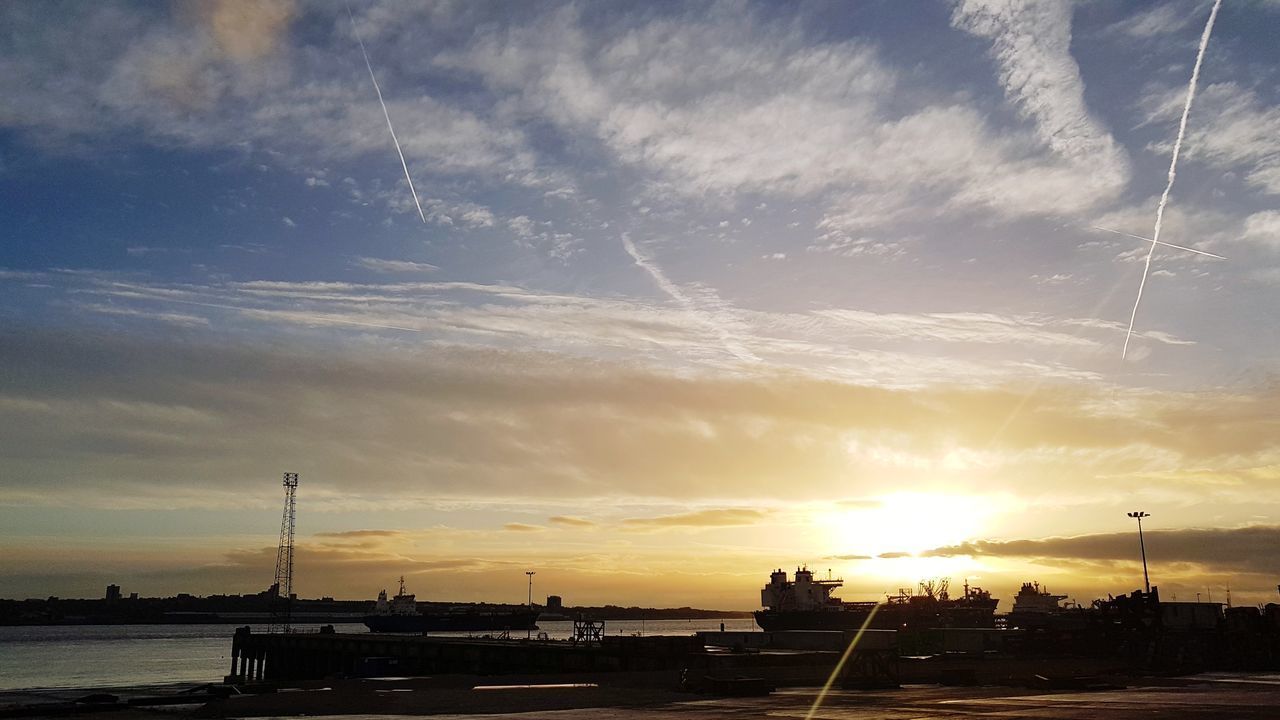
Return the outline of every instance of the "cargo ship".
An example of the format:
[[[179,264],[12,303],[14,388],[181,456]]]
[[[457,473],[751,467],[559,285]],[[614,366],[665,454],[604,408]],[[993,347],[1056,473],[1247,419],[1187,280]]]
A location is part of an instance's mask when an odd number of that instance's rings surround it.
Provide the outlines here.
[[[844,584],[841,579],[816,579],[808,568],[797,568],[793,580],[789,580],[785,571],[778,569],[772,572],[769,583],[761,590],[761,604],[765,609],[754,612],[757,625],[766,631],[797,630],[855,630],[864,626],[874,629],[922,630],[932,628],[991,628],[995,626],[995,611],[998,601],[983,589],[965,584],[963,595],[957,598],[949,597],[949,580],[921,582],[917,591],[902,588],[896,595],[888,595],[884,602],[845,602],[832,593]]]
[[[406,593],[404,580],[401,576],[398,594],[389,600],[385,589],[379,593],[373,614],[363,617],[364,624],[373,632],[422,633],[427,632],[468,631],[494,632],[536,629],[538,611],[525,606],[495,605],[457,605],[431,604],[428,611],[420,610],[414,594]]]
[[[1043,587],[1037,582],[1024,582],[1014,599],[1014,604],[1006,619],[1008,627],[1029,629],[1042,628],[1049,626],[1055,617],[1062,615],[1068,609],[1061,606],[1061,601],[1066,599],[1067,595],[1051,594],[1047,587]]]

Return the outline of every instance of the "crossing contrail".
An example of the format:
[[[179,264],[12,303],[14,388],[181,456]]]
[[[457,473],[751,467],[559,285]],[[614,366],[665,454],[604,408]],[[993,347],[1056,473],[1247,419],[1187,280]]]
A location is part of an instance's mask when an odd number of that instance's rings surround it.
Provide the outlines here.
[[[1176,176],[1176,168],[1185,133],[1190,110],[1194,99],[1200,71],[1214,23],[1221,4],[1221,0],[1215,0],[1201,38],[1196,59],[1190,81],[1177,136],[1173,149],[1170,167],[1168,172],[1167,183],[1158,206],[1151,244],[1145,260],[1144,270],[1132,313],[1122,352],[1122,360],[1127,357],[1127,349],[1132,335],[1133,329],[1155,248],[1159,243],[1164,211]]]
[[[349,3],[346,7],[354,34],[357,40],[383,112],[392,139],[400,159],[404,173],[421,219],[424,224],[427,222],[411,178],[404,155],[392,124],[387,107],[384,100],[365,47],[359,33]]]
[[[625,232],[622,237],[624,249],[637,265],[644,270],[665,293],[679,304],[691,315],[699,320],[715,333],[727,351],[738,359],[745,362],[759,362],[759,358],[741,344],[726,327],[712,315],[699,309],[694,300],[687,295],[680,286],[670,280],[659,266],[639,249]]]
[[[1200,250],[1163,241],[1155,241],[1151,238],[1099,226],[1092,226],[1092,229],[1108,232],[1128,237],[1155,243],[1159,245],[1178,249],[1222,260],[1228,259],[1219,255]]]

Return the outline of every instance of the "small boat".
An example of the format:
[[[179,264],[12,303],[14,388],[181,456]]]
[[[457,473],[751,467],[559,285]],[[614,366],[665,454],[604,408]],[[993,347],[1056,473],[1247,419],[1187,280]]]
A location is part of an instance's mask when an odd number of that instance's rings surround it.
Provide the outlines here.
[[[389,600],[385,589],[380,592],[372,614],[364,617],[364,624],[373,632],[415,633],[457,631],[497,631],[530,630],[537,628],[538,611],[525,606],[472,604],[458,605],[432,605],[429,611],[422,611],[418,606],[415,596],[406,592],[403,575],[400,580],[398,593]]]

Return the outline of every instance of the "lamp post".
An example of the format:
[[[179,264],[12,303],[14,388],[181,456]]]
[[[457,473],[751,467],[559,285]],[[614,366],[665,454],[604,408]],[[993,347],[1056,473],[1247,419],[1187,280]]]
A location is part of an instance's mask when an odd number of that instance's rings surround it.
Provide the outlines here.
[[[536,573],[536,571],[525,571],[525,573],[528,577],[528,599],[527,601],[529,610],[532,611],[532,578]],[[527,629],[527,637],[531,636],[531,629]]]
[[[1144,583],[1146,592],[1149,594],[1151,590],[1145,553],[1145,545],[1142,530],[1142,518],[1151,516],[1147,513],[1142,511],[1127,512],[1128,517],[1136,519],[1138,523],[1141,550],[1144,574]]]

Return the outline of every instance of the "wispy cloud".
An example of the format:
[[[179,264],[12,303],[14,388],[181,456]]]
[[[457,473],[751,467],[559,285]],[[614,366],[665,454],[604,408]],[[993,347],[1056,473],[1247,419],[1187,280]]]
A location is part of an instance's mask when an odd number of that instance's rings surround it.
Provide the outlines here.
[[[593,528],[599,525],[595,522],[584,518],[573,516],[554,516],[547,519],[550,523],[566,527],[577,528]]]
[[[394,538],[402,537],[406,534],[401,531],[393,530],[371,529],[363,529],[361,530],[356,530],[332,532],[319,532],[314,534],[314,537],[340,539]]]
[[[637,529],[656,529],[686,527],[692,528],[707,527],[726,527],[756,524],[768,517],[769,511],[751,508],[714,508],[682,514],[624,519],[621,524],[624,528]]]
[[[60,271],[44,277],[86,310],[103,307],[120,317],[259,332],[315,333],[350,328],[353,333],[387,331],[471,346],[509,348],[517,345],[590,358],[644,357],[658,362],[744,372],[746,368],[729,346],[760,360],[752,364],[856,381],[895,385],[917,385],[952,380],[984,385],[1017,377],[1096,378],[1088,366],[1123,327],[1097,320],[988,313],[881,313],[831,308],[791,312],[746,311],[734,308],[701,287],[683,293],[696,309],[647,300],[541,292],[511,285],[458,282],[245,281],[206,284],[156,283],[114,273]],[[1172,334],[1152,331],[1143,335],[1163,343],[1190,344]],[[982,353],[966,359],[947,349],[948,345],[968,345],[966,353]],[[362,257],[381,269],[382,260]]]
[[[999,0],[963,0],[954,7],[953,22],[957,28],[992,40],[992,53],[1000,68],[1000,78],[1006,94],[1016,105],[1020,114],[1034,121],[1041,141],[1066,163],[1070,171],[1063,174],[1082,186],[1071,194],[1081,206],[1092,205],[1117,192],[1128,182],[1130,171],[1128,160],[1122,148],[1090,113],[1084,101],[1084,85],[1079,68],[1071,54],[1072,5],[1064,0],[1049,0],[1031,3],[1010,3]]]
[[[510,532],[540,532],[547,529],[543,526],[524,523],[512,522],[503,525],[503,529]]]
[[[396,260],[365,257],[359,257],[353,263],[359,267],[381,273],[431,273],[440,270],[438,266],[427,263],[403,260]]]
[[[1204,162],[1216,168],[1241,172],[1247,184],[1269,195],[1280,195],[1280,107],[1268,102],[1256,91],[1234,81],[1210,83],[1201,91],[1195,114],[1190,118],[1185,150],[1187,159]],[[1186,92],[1185,86],[1152,89],[1141,101],[1149,112],[1148,121],[1169,121],[1177,118],[1182,111]],[[1173,140],[1164,140],[1153,146],[1160,152],[1170,152]]]

